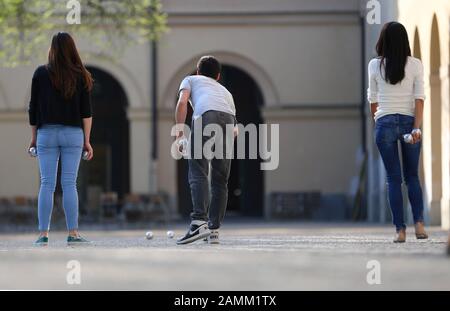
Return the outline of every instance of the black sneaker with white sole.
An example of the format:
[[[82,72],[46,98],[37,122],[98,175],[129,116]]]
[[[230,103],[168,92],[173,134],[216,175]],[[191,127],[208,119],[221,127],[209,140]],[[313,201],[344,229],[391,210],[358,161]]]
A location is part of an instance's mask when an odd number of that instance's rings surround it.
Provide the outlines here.
[[[206,222],[201,224],[196,224],[192,223],[189,230],[184,237],[181,238],[177,240],[177,244],[181,245],[190,243],[203,239],[208,238],[210,234],[210,230],[209,230]]]

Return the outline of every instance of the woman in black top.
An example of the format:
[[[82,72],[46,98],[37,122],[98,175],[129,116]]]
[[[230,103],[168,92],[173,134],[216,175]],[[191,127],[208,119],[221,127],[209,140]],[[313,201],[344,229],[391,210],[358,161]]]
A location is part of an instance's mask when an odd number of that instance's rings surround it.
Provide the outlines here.
[[[61,160],[61,182],[63,193],[63,203],[69,235],[67,239],[68,243],[82,243],[87,241],[78,234],[78,196],[76,186],[76,182],[82,151],[86,150],[86,159],[91,160],[93,156],[93,150],[90,144],[90,135],[92,124],[91,91],[94,83],[91,76],[82,63],[73,38],[68,33],[60,32],[53,36],[48,58],[48,64],[37,68],[33,76],[30,102],[29,107],[29,120],[32,131],[32,136],[30,147],[36,147],[38,156],[41,181],[38,203],[38,212],[40,236],[36,242],[37,245],[48,245],[48,235],[53,204],[53,198],[56,184],[58,161]]]

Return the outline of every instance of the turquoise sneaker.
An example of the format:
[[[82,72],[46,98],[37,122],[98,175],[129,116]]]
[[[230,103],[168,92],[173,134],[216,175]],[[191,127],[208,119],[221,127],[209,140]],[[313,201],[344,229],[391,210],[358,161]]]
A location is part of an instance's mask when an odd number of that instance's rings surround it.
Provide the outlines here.
[[[42,236],[38,238],[34,243],[35,246],[47,246],[49,241],[48,237]]]
[[[77,245],[90,244],[91,242],[80,236],[69,236],[68,235],[67,240],[68,245]]]

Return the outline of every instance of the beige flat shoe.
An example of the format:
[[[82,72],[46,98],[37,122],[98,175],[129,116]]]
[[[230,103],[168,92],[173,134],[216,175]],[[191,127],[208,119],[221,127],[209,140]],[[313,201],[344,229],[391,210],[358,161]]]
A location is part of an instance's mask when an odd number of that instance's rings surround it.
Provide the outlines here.
[[[396,234],[396,236],[393,242],[396,243],[404,243],[406,240],[406,229],[403,229],[399,230]]]
[[[423,222],[417,222],[415,225],[415,234],[417,239],[428,239],[428,235],[425,230],[425,228]]]

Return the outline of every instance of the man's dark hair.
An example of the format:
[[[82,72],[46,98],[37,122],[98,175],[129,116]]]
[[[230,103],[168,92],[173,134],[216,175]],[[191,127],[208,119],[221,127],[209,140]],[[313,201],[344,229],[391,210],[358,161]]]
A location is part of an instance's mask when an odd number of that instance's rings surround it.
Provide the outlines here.
[[[217,79],[218,76],[221,71],[221,65],[219,61],[213,56],[205,56],[201,57],[197,64],[198,73],[205,76],[215,79]]]

